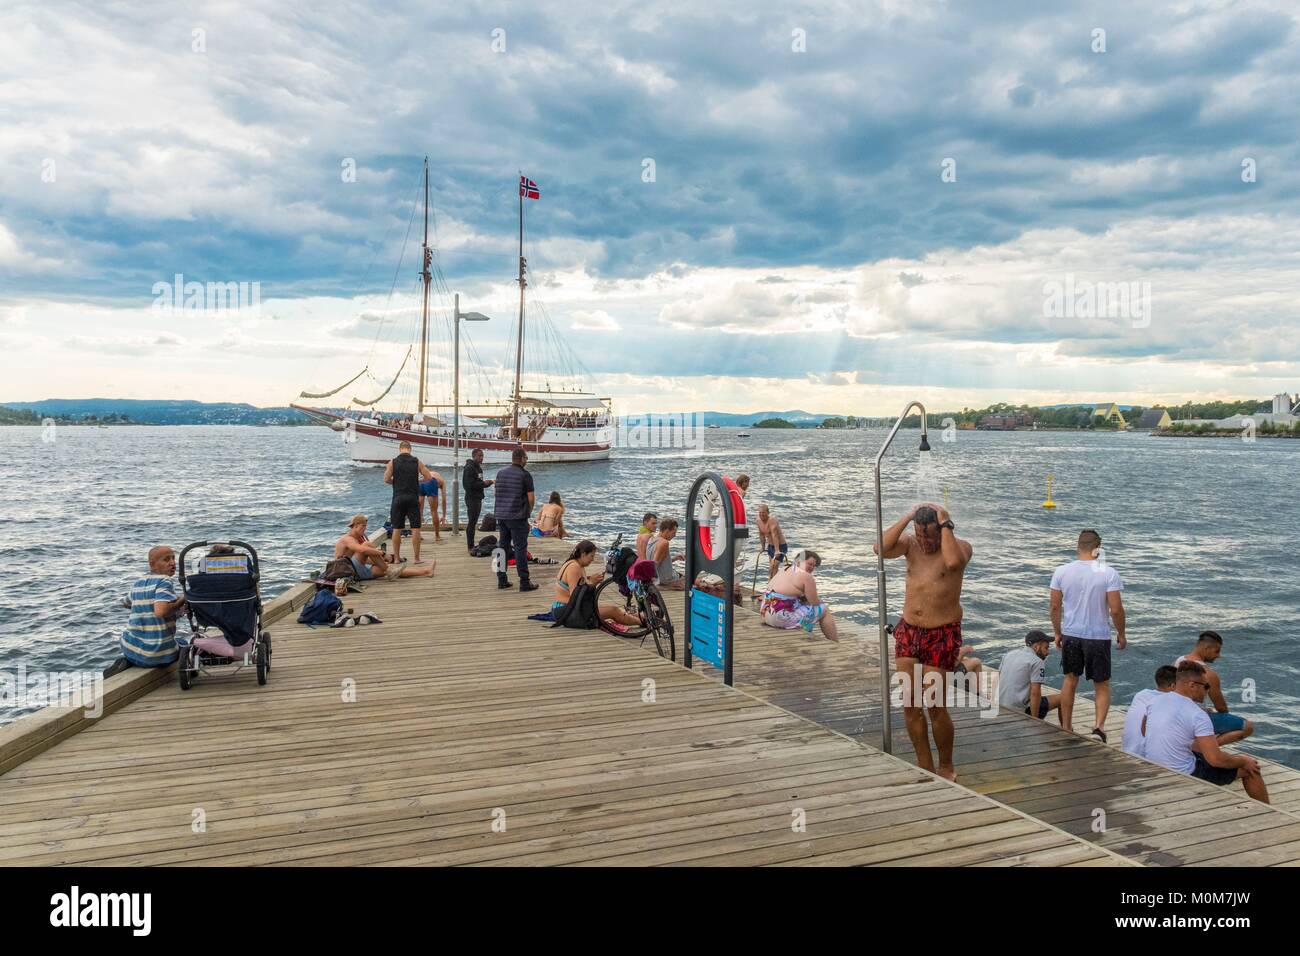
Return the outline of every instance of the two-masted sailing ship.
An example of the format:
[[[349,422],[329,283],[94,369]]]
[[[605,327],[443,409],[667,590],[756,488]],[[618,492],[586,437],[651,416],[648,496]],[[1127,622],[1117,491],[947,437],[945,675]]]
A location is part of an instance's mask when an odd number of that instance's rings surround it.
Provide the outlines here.
[[[458,374],[453,384],[453,403],[433,403],[428,400],[430,345],[429,308],[433,255],[429,242],[429,170],[427,157],[424,163],[424,231],[422,267],[422,309],[418,343],[413,343],[390,385],[375,399],[352,398],[345,408],[333,408],[295,403],[291,406],[341,433],[346,450],[355,462],[382,463],[396,456],[400,442],[410,441],[415,456],[432,465],[466,460],[474,449],[482,449],[486,463],[508,463],[515,449],[524,448],[531,463],[590,461],[609,458],[614,428],[611,401],[584,390],[524,389],[527,264],[524,255],[524,201],[541,197],[537,184],[521,175],[519,191],[519,238],[518,261],[519,306],[512,393],[475,405],[460,404]],[[400,379],[418,345],[418,383],[413,407],[394,412],[377,409]],[[341,393],[369,371],[365,369],[329,393],[301,393],[300,398],[315,402]]]

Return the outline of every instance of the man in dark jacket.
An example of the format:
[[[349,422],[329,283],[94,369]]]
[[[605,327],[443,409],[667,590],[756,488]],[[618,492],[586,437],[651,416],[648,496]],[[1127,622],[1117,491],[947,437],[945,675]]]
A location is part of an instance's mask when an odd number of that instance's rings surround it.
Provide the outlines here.
[[[534,507],[535,497],[533,478],[526,468],[527,456],[523,448],[513,451],[511,465],[502,469],[496,474],[494,511],[502,548],[507,558],[513,553],[519,578],[519,591],[534,591],[538,586],[530,581],[527,554],[529,519]],[[504,566],[497,572],[498,587],[503,589],[511,586]]]
[[[462,482],[468,518],[467,525],[467,548],[473,550],[475,543],[475,536],[484,498],[484,490],[495,483],[491,480],[484,480],[482,466],[484,455],[482,449],[475,448],[463,469]]]

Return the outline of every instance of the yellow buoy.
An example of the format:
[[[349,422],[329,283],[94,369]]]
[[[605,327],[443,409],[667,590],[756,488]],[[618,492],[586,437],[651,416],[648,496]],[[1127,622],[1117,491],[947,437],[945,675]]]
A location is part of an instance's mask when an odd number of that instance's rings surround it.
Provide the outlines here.
[[[1052,498],[1052,491],[1053,475],[1049,474],[1047,477],[1047,499],[1042,503],[1042,507],[1050,509],[1055,508],[1056,504]]]

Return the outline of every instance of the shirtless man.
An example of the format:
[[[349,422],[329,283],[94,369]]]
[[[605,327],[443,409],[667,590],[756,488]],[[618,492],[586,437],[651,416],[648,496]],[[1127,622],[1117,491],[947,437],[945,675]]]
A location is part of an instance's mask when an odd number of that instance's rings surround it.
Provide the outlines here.
[[[766,552],[769,558],[769,581],[776,574],[788,551],[788,544],[785,538],[779,521],[771,514],[769,506],[765,503],[759,506],[758,513],[759,549]]]
[[[348,532],[339,538],[334,549],[334,558],[348,557],[356,571],[357,579],[368,580],[383,576],[389,580],[408,577],[430,576],[435,572],[433,563],[423,566],[412,565],[408,566],[389,565],[382,551],[368,543],[366,532],[368,520],[365,515],[355,515],[350,523]]]
[[[1186,660],[1202,664],[1205,672],[1206,692],[1214,708],[1209,715],[1220,746],[1237,742],[1251,735],[1254,729],[1253,722],[1230,713],[1228,704],[1223,694],[1219,676],[1209,665],[1221,657],[1223,638],[1216,631],[1205,631],[1200,634],[1195,648],[1187,654],[1179,657],[1174,663],[1174,667]]]
[[[903,675],[904,716],[919,768],[935,772],[925,718],[926,709],[939,757],[938,774],[948,780],[955,780],[953,761],[953,725],[946,708],[947,674],[955,668],[962,648],[960,596],[964,571],[972,556],[972,545],[956,537],[947,510],[929,502],[917,506],[884,531],[883,541],[873,546],[873,553],[882,545],[884,558],[906,557],[908,567],[903,615],[894,628],[896,672]],[[926,702],[925,679],[935,673],[944,692],[941,705]],[[913,534],[903,533],[909,523],[914,523]]]
[[[648,512],[643,516],[643,520],[636,539],[635,548],[637,559],[642,560],[646,559],[646,548],[648,543],[657,536],[659,519],[658,515],[652,512]]]
[[[838,643],[837,625],[828,606],[820,601],[813,573],[820,564],[820,558],[813,550],[803,551],[803,558],[777,573],[769,582],[760,606],[760,616],[762,623],[776,628],[789,629],[801,628],[810,634],[815,623],[819,625],[824,636]]]

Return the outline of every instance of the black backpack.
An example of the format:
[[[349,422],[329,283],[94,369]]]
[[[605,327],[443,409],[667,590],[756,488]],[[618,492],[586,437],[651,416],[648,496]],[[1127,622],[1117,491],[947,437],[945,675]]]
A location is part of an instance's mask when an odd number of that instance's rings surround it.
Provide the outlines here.
[[[470,555],[476,557],[490,557],[492,553],[498,545],[498,541],[495,535],[488,535],[480,539],[474,548],[469,551]]]
[[[597,629],[600,625],[595,589],[589,584],[584,576],[579,582],[568,603],[562,607],[555,609],[553,627],[562,626],[575,629]]]

